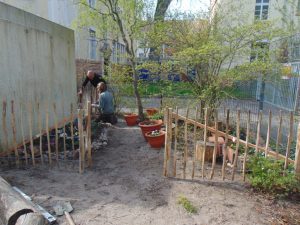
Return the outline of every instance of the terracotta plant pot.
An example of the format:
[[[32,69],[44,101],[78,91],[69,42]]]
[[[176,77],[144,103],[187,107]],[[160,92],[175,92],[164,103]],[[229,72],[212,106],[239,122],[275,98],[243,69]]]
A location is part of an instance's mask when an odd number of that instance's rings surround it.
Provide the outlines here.
[[[143,135],[146,141],[147,141],[147,139],[145,135],[148,131],[149,132],[156,130],[160,130],[162,125],[162,120],[147,120],[139,123],[139,128],[140,126]]]
[[[158,113],[158,109],[154,108],[147,108],[146,111],[148,116],[151,116],[157,113]]]
[[[133,113],[129,113],[131,114],[125,114],[124,117],[126,122],[128,126],[133,126],[137,124],[138,115]]]
[[[157,130],[156,134],[154,136],[153,133],[154,131],[147,132],[145,135],[148,141],[148,142],[152,148],[160,148],[164,145],[165,139],[165,132],[161,130]]]

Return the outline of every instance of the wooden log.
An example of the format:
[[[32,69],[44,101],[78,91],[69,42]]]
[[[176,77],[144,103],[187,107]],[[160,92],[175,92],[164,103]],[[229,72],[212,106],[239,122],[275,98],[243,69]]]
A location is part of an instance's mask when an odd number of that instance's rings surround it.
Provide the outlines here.
[[[42,132],[43,134],[42,128],[42,124],[41,111],[40,104],[38,101],[37,105],[38,115],[38,121],[39,137],[39,146],[41,161],[42,164],[44,164],[43,150],[42,141]]]
[[[270,109],[269,112],[268,125],[267,136],[266,140],[265,153],[265,157],[269,156],[268,155],[270,138],[271,128],[272,113]]]
[[[59,148],[58,143],[58,124],[57,115],[56,104],[54,101],[53,106],[54,117],[55,129],[55,147],[56,159],[56,163],[60,162],[59,161],[59,151],[58,146]]]
[[[196,154],[196,133],[197,127],[194,123],[194,140],[193,138],[194,144],[193,156],[193,160],[192,175],[192,179],[193,179],[195,174],[195,170]],[[195,121],[199,120],[198,119],[198,107],[196,107],[195,116]]]
[[[9,183],[8,183],[0,176],[0,215],[1,219],[5,224],[10,225],[20,224],[25,225],[43,225],[49,223],[45,219],[42,214],[38,213],[38,211],[20,195],[14,190],[12,188]],[[31,214],[35,214],[33,218]]]
[[[20,120],[21,132],[23,144],[25,158],[25,162],[27,166],[28,164],[28,157],[26,144],[25,139],[24,132],[23,117],[23,110],[22,103],[20,103]]]
[[[217,132],[220,138],[220,136],[224,136],[223,137],[226,135],[225,132],[219,131],[215,131],[214,127],[211,127],[207,126],[207,131],[213,132]],[[193,120],[189,119],[187,119],[188,122],[188,123],[192,124],[196,124],[197,126],[201,128],[205,128],[205,124],[201,124],[200,122],[197,122]],[[275,158],[276,156],[276,152],[271,150],[269,150],[269,156]],[[258,146],[258,150],[259,152],[263,152],[265,151],[265,147],[261,146]],[[248,143],[249,147],[254,148],[256,148],[256,144]],[[179,115],[178,114],[178,119],[183,120],[185,120],[186,118],[186,117]],[[228,139],[231,140],[235,139],[237,138],[231,135],[228,135]],[[284,156],[280,154],[278,155],[279,159],[285,159],[285,156]],[[244,140],[240,140],[240,144],[246,145],[246,143]],[[293,160],[289,158],[288,161],[290,163],[294,163],[294,160]]]
[[[260,111],[258,116],[259,118],[258,117],[257,132],[256,143],[255,150],[255,154],[256,156],[259,150],[257,149],[259,149],[260,135],[261,124],[262,116],[262,111]]]
[[[83,123],[82,119],[83,115],[82,116],[83,111],[82,109],[78,109],[78,125],[79,141],[79,172],[81,175],[84,171],[84,163],[83,159],[84,149],[84,145],[83,128]]]
[[[287,169],[288,165],[288,160],[289,158],[291,145],[293,137],[293,132],[294,116],[292,111],[290,114],[290,120],[289,129],[290,127],[289,131],[288,140],[286,151],[286,154],[284,166],[284,169]]]
[[[183,171],[183,179],[187,178],[186,177],[186,169],[188,154],[188,133],[187,124],[188,124],[187,120],[186,120],[185,121],[184,138],[184,144],[185,142],[184,149],[184,154]],[[188,118],[189,112],[189,108],[187,108],[186,115],[186,119],[189,119]]]
[[[28,103],[28,119],[29,131],[30,143],[31,153],[33,166],[35,166],[35,153],[33,143],[32,125],[32,104],[30,103]]]
[[[208,120],[208,110],[209,109],[205,108],[205,118],[204,133],[204,149],[206,149],[207,137]],[[204,178],[205,172],[204,173],[205,163],[205,151],[203,151],[202,156],[202,178]]]
[[[15,101],[11,100],[11,122],[13,135],[13,139],[14,151],[16,159],[16,165],[18,168],[20,163],[19,159],[19,156],[17,148],[17,144],[16,131],[15,114],[14,107],[14,102]]]
[[[75,223],[73,219],[70,214],[66,211],[64,213],[69,224],[70,225],[75,225]]]
[[[225,177],[225,168],[226,164],[227,150],[228,141],[229,127],[229,114],[230,112],[228,108],[226,111],[226,123],[225,144],[223,146],[223,155],[222,172],[222,178],[224,181]]]
[[[237,126],[236,131],[237,139],[236,146],[235,155],[232,171],[232,178],[231,176],[232,181],[234,180],[235,172],[235,168],[237,167],[238,155],[239,150],[240,136],[240,110],[238,110],[237,121]]]
[[[174,148],[173,165],[173,177],[176,177],[177,161],[177,155],[178,139],[178,108],[176,105],[176,109],[175,112],[176,110],[175,123],[175,132],[174,139],[175,137],[174,144]]]
[[[251,113],[249,109],[248,114],[247,122],[246,131],[246,143],[244,156],[243,161],[243,181],[245,181],[245,174],[246,166],[248,151],[248,147],[250,132],[250,123]]]
[[[216,161],[217,152],[219,143],[218,140],[218,134],[216,131],[214,137],[215,137],[214,144],[213,158],[212,163],[212,168],[210,176],[210,179],[212,179],[214,175],[214,173]],[[216,108],[215,111],[215,130],[218,131],[218,112]]]
[[[91,116],[92,110],[91,103],[89,100],[87,103],[87,112],[88,110],[87,119],[87,142],[88,158],[88,166],[91,167],[92,165],[92,159],[91,142]]]
[[[280,109],[279,124],[277,132],[276,147],[275,151],[276,153],[276,159],[278,159],[279,151],[279,146],[281,143],[282,134],[281,136],[282,128],[282,112]]]

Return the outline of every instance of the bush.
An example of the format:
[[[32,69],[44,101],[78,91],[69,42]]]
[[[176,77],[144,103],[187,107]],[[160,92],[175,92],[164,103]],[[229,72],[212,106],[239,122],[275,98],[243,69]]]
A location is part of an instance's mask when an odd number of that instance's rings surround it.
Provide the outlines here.
[[[177,202],[180,206],[181,204],[185,210],[190,213],[197,213],[197,208],[194,206],[192,204],[186,197],[182,196],[180,196]]]
[[[255,189],[264,192],[266,192],[277,195],[282,195],[287,196],[291,194],[300,192],[300,182],[296,179],[292,165],[287,170],[283,170],[284,161],[281,161],[263,157],[265,156],[257,155],[259,156],[252,156],[248,165],[250,172],[248,175],[250,182],[251,186]]]

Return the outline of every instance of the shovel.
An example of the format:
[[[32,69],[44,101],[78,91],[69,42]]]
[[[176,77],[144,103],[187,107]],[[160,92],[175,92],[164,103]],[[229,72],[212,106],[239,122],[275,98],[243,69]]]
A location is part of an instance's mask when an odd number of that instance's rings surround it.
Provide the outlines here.
[[[75,225],[75,223],[72,218],[70,214],[69,213],[73,211],[73,207],[71,206],[70,202],[63,202],[59,203],[53,207],[54,210],[57,216],[60,216],[65,215],[67,220],[70,225]]]

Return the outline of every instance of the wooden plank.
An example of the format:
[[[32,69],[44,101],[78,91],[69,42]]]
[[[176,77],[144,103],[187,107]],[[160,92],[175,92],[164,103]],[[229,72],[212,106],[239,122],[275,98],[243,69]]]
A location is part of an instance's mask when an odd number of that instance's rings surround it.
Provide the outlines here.
[[[196,154],[196,135],[197,127],[194,123],[194,140],[193,138],[194,143],[193,158],[193,162],[192,175],[192,179],[194,179],[195,171]],[[198,119],[198,107],[196,107],[195,114],[195,121],[199,120]]]
[[[205,172],[204,173],[205,163],[205,153],[207,141],[207,137],[208,123],[208,110],[209,109],[205,108],[205,117],[204,115],[205,119],[204,132],[204,150],[202,156],[202,167],[201,165],[202,171],[201,170],[202,175],[202,178],[204,178]]]
[[[300,178],[300,123],[298,124],[297,135],[297,143],[296,147],[295,160],[294,164],[295,170],[295,174],[299,180]]]
[[[167,134],[168,138],[167,143],[167,166],[169,172],[170,165],[171,152],[172,136],[172,113],[173,109],[169,107],[168,112]],[[167,174],[169,177],[169,173]]]
[[[293,131],[294,117],[293,112],[290,112],[290,120],[289,129],[290,127],[289,131],[288,140],[286,151],[286,155],[285,160],[284,169],[287,169],[288,165],[288,161],[290,154],[290,150],[293,137]]]
[[[87,103],[87,112],[88,110],[87,117],[87,142],[88,158],[88,166],[91,167],[92,165],[92,159],[91,142],[91,115],[92,111],[90,110],[92,110],[91,103],[89,100]]]
[[[73,122],[74,120],[73,109],[74,111],[73,107],[73,103],[71,103],[70,108],[71,112],[70,113],[70,129],[71,135],[72,149],[73,155],[75,154],[75,150],[74,137],[74,131]]]
[[[224,181],[225,177],[225,168],[226,164],[227,150],[228,141],[229,127],[229,118],[230,112],[228,108],[226,111],[226,127],[225,140],[225,144],[223,146],[223,155],[222,172],[222,178]]]
[[[269,156],[268,155],[269,145],[270,140],[271,126],[272,114],[271,110],[269,110],[268,125],[267,136],[266,140],[265,153],[265,157]]]
[[[19,159],[19,156],[17,146],[16,129],[15,117],[14,102],[15,101],[11,100],[11,122],[13,135],[13,139],[14,151],[16,159],[16,165],[18,168],[20,163]]]
[[[248,147],[250,132],[250,123],[251,113],[249,109],[248,114],[247,120],[246,133],[246,143],[244,156],[243,163],[243,181],[245,181],[245,177],[246,165],[248,153]]]
[[[236,133],[237,137],[236,146],[235,155],[232,171],[232,178],[231,176],[232,181],[234,180],[235,172],[236,166],[237,168],[238,155],[239,151],[240,137],[240,110],[238,110],[237,115],[237,124]]]
[[[20,120],[21,132],[23,144],[25,158],[25,162],[27,166],[28,164],[28,158],[27,149],[25,141],[24,131],[23,118],[23,110],[22,103],[20,103]]]
[[[261,125],[262,115],[262,111],[260,111],[258,116],[259,118],[258,117],[257,132],[256,143],[255,150],[255,154],[256,156],[259,150],[260,134]]]
[[[176,110],[175,123],[175,133],[174,148],[173,165],[173,177],[176,177],[177,161],[177,155],[178,139],[178,108],[176,105],[176,109],[175,112]]]
[[[170,114],[169,110],[171,109],[167,108],[169,109],[165,109],[164,116],[165,114],[164,119],[165,121],[164,122],[166,126],[165,143],[164,153],[164,157],[163,174],[164,176],[168,176],[168,153],[169,149],[168,151],[169,145],[168,147],[168,142],[169,134],[168,136],[169,128],[169,118]]]
[[[38,101],[37,105],[38,119],[39,138],[39,146],[41,161],[42,164],[44,164],[43,150],[42,141],[42,124],[41,111],[40,104]]]
[[[46,105],[46,132],[47,138],[48,154],[48,158],[50,166],[52,165],[52,160],[51,151],[50,142],[49,127],[49,107],[47,102]]]
[[[28,118],[29,132],[30,140],[30,144],[32,159],[33,166],[35,166],[35,155],[33,143],[32,127],[32,112],[33,114],[32,106],[31,102],[29,103],[28,104]]]
[[[56,160],[57,164],[59,161],[59,151],[58,136],[58,124],[57,115],[56,104],[57,103],[53,102],[54,121],[55,125],[55,144]]]
[[[187,119],[188,123],[192,124],[196,124],[197,126],[201,128],[205,128],[205,124],[202,124],[193,120]],[[275,158],[276,156],[276,152],[271,150],[269,150],[269,156]],[[265,151],[265,147],[259,146],[258,145],[258,150],[259,152],[263,152]],[[207,126],[207,131],[216,132],[214,128],[215,127],[211,127]],[[225,136],[225,132],[219,131],[217,131],[219,137],[222,136],[224,137]],[[230,135],[228,135],[228,139],[231,140],[235,139],[237,137]],[[256,148],[256,144],[248,143],[249,147],[254,148]],[[187,118],[184,116],[178,115],[178,119],[183,120]],[[285,156],[284,156],[280,154],[278,155],[279,159],[285,159]],[[240,140],[240,144],[246,145],[246,143],[244,140]],[[294,160],[293,160],[289,158],[288,161],[290,163],[294,163]]]
[[[82,119],[83,115],[83,111],[82,109],[78,109],[78,125],[79,141],[79,172],[81,175],[84,171],[84,164],[83,159],[84,149],[84,145],[83,128],[83,121]]]
[[[210,179],[212,179],[214,175],[216,160],[218,145],[219,145],[218,138],[218,134],[219,133],[215,132],[214,148],[213,153],[212,168],[210,176]],[[218,112],[216,108],[215,111],[214,115],[215,119],[215,131],[218,131]]]
[[[187,127],[188,123],[187,120],[186,120],[185,119],[184,139],[184,144],[185,142],[184,149],[184,154],[183,171],[183,179],[187,178],[186,177],[186,169],[188,154],[188,139],[187,141],[188,137],[187,138],[188,134],[188,130]],[[186,119],[187,119],[188,119],[189,112],[189,108],[187,108],[186,113]]]
[[[275,151],[276,153],[276,159],[278,159],[279,149],[279,145],[281,144],[282,134],[281,136],[282,128],[282,112],[280,109],[279,124],[277,132],[276,147]]]

